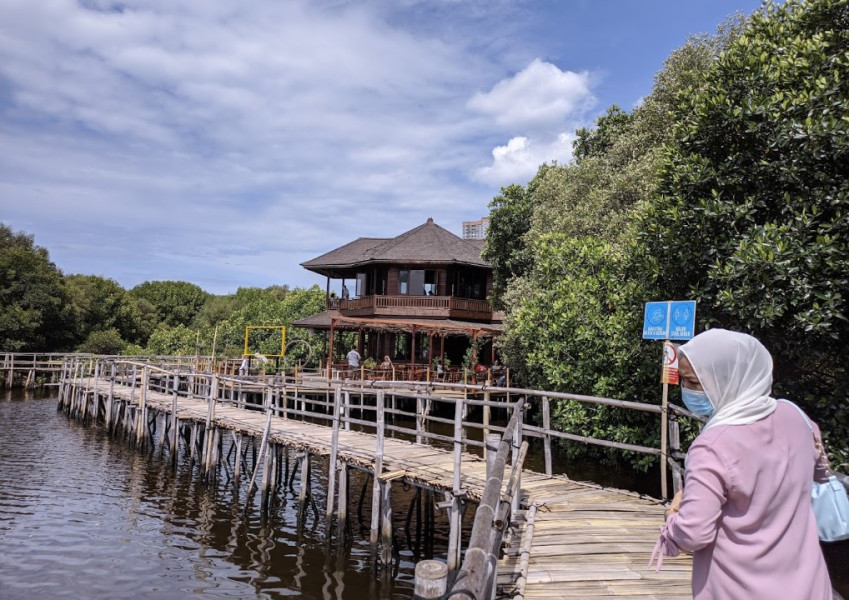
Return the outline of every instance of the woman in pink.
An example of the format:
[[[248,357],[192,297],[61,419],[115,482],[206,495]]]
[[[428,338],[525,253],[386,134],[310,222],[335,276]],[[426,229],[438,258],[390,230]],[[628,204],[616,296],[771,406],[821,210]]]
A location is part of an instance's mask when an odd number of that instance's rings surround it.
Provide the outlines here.
[[[710,418],[687,454],[684,490],[672,500],[658,546],[667,555],[677,555],[679,549],[693,553],[692,587],[694,599],[741,600],[766,599],[797,600],[832,600],[832,587],[819,543],[810,495],[812,480],[825,481],[825,466],[819,463],[810,428],[795,406],[771,398],[772,358],[763,345],[750,335],[712,328],[680,347],[680,371],[683,403],[693,412]]]

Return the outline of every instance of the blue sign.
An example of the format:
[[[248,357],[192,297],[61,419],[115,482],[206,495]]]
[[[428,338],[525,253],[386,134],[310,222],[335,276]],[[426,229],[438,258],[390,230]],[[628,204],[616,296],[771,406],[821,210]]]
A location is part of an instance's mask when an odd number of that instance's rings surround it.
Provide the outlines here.
[[[695,324],[695,301],[666,301],[662,302],[647,302],[645,309],[642,339],[652,339],[689,340],[694,336]]]

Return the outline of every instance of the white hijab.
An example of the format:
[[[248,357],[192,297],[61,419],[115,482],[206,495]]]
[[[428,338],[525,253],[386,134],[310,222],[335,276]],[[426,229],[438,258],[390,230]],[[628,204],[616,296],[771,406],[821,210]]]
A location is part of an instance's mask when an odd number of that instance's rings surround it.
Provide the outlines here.
[[[746,334],[720,329],[710,329],[696,336],[680,348],[690,363],[715,411],[702,431],[718,425],[737,425],[755,422],[773,413],[776,407],[776,400],[770,396],[772,383],[772,358],[764,346],[755,338]]]

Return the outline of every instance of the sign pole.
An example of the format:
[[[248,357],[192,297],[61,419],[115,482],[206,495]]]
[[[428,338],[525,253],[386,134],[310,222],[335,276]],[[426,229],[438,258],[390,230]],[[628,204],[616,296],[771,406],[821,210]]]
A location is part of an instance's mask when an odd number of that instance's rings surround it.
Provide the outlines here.
[[[661,413],[662,417],[661,426],[661,463],[660,467],[661,477],[661,495],[664,499],[668,497],[667,476],[668,430],[668,393],[669,383],[663,382],[662,405],[662,409]]]

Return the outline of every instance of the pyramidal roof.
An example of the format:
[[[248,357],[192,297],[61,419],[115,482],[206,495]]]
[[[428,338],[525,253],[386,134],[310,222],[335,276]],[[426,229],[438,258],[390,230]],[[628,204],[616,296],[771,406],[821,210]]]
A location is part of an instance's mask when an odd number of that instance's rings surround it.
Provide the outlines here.
[[[371,263],[401,262],[408,263],[456,263],[475,266],[490,267],[489,263],[481,258],[481,244],[463,239],[434,223],[431,217],[425,223],[394,238],[360,238],[322,255],[300,264],[305,268],[318,272],[328,268],[348,268]]]

